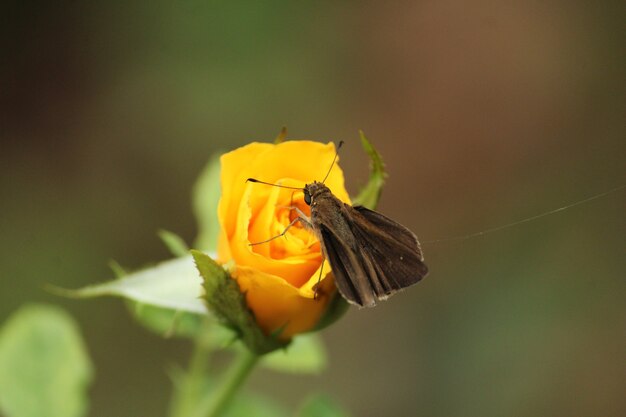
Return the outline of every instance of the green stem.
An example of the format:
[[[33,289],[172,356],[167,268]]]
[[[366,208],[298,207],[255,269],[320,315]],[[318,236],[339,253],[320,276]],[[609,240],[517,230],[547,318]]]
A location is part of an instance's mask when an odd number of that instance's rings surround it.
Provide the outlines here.
[[[229,403],[234,395],[242,385],[260,357],[247,349],[243,349],[239,354],[235,361],[218,382],[215,391],[200,400],[192,417],[218,417]]]
[[[207,366],[211,352],[211,347],[204,336],[208,324],[208,320],[203,323],[202,330],[194,340],[193,350],[188,369],[181,384],[176,393],[170,415],[173,417],[187,417],[195,407],[204,388],[206,383]]]

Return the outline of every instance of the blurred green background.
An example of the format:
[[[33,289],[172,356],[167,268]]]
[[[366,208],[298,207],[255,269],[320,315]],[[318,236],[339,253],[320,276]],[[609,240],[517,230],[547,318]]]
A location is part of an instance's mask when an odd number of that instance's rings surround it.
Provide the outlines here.
[[[414,230],[421,239],[431,273],[421,284],[370,310],[354,310],[324,333],[331,365],[321,376],[297,377],[259,370],[247,387],[294,408],[311,391],[327,391],[356,416],[621,416],[626,415],[624,191],[530,223],[464,241],[427,243],[440,238],[468,234],[544,212],[621,185],[626,180],[624,27],[622,2],[450,1],[434,2],[231,2],[221,1],[80,3],[76,2],[2,2],[0,33],[0,321],[28,300],[61,304],[79,321],[97,370],[91,393],[91,417],[165,416],[171,388],[166,372],[173,363],[186,363],[190,348],[187,342],[161,339],[134,323],[121,301],[114,299],[79,301],[60,299],[41,290],[44,283],[77,287],[111,278],[109,259],[134,267],[170,257],[155,235],[159,227],[179,232],[189,243],[196,236],[190,201],[191,185],[213,151],[230,149],[254,140],[272,140],[284,124],[293,138],[347,141],[340,159],[352,194],[367,180],[367,158],[359,147],[357,130],[362,128],[384,156],[390,175],[379,209]]]

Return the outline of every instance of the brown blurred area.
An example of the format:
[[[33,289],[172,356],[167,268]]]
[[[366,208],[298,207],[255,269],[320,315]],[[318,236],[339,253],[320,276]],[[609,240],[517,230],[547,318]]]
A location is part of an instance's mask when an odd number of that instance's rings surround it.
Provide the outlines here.
[[[357,416],[483,416],[626,415],[624,268],[624,190],[553,215],[473,239],[434,243],[428,241],[474,233],[564,206],[625,184],[625,76],[623,6],[620,2],[456,1],[385,2],[121,2],[94,4],[71,2],[2,2],[0,15],[0,321],[28,300],[60,304],[78,318],[96,367],[96,382],[91,393],[91,416],[165,416],[170,389],[167,371],[173,363],[184,364],[190,348],[186,342],[159,339],[134,323],[120,300],[69,301],[43,292],[44,282],[72,288],[111,278],[107,263],[112,258],[131,268],[169,257],[155,233],[158,228],[174,230],[191,243],[196,229],[190,206],[191,185],[211,154],[257,140],[272,140],[284,124],[293,138],[347,141],[340,157],[351,193],[367,180],[367,159],[359,146],[357,129],[363,129],[384,157],[390,175],[378,209],[413,229],[421,238],[431,273],[425,281],[372,310],[353,311],[325,332],[331,367],[319,377],[297,377],[259,371],[248,387],[293,407],[310,391],[327,391]]]

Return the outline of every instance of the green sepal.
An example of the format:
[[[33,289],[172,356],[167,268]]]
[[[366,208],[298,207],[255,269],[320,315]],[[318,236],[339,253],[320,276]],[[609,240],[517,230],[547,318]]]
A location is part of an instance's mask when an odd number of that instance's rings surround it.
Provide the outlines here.
[[[274,141],[274,144],[279,144],[285,141],[287,136],[287,127],[285,126],[283,126],[281,130],[277,136]]]
[[[288,342],[279,341],[276,334],[267,336],[258,325],[252,311],[248,308],[245,297],[236,281],[232,279],[227,271],[210,257],[202,252],[195,250],[190,250],[197,268],[203,279],[205,293],[203,297],[209,307],[214,313],[219,318],[229,327],[234,330],[245,345],[253,352],[257,354],[264,354],[286,346]]]
[[[370,175],[367,183],[360,191],[357,197],[353,201],[353,205],[361,205],[370,209],[375,209],[379,200],[385,180],[387,176],[382,158],[361,130],[359,132],[362,145],[364,149],[370,158]]]

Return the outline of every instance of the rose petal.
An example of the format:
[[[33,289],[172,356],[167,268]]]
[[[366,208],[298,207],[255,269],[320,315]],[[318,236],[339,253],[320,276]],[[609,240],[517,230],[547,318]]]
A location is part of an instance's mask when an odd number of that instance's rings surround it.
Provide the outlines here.
[[[317,299],[313,298],[312,291],[309,298],[297,288],[287,283],[283,278],[261,272],[255,268],[243,266],[237,266],[232,275],[237,281],[241,289],[246,295],[246,299],[249,306],[254,313],[258,323],[267,334],[272,334],[282,329],[279,337],[287,339],[298,333],[312,329],[323,314],[332,291],[321,292]],[[322,281],[330,284],[329,278]]]
[[[308,213],[309,207],[304,204],[302,192],[254,183],[246,183],[247,178],[299,188],[310,182],[323,180],[331,166],[336,153],[333,143],[324,144],[308,141],[288,141],[277,145],[253,143],[226,154],[221,158],[222,168],[222,197],[219,204],[218,215],[221,227],[218,249],[218,258],[221,263],[234,262],[235,275],[242,290],[247,292],[248,303],[255,314],[260,325],[269,333],[287,325],[284,335],[290,335],[313,328],[323,313],[329,295],[335,290],[329,264],[324,264],[324,271],[329,277],[321,281],[317,299],[313,299],[315,292],[313,288],[318,284],[322,257],[319,244],[311,233],[296,225],[282,237],[260,245],[250,246],[249,242],[261,242],[278,235],[284,231],[293,216],[285,206],[298,205]],[[339,166],[335,164],[324,182],[338,199],[350,203],[344,184],[343,174]]]

